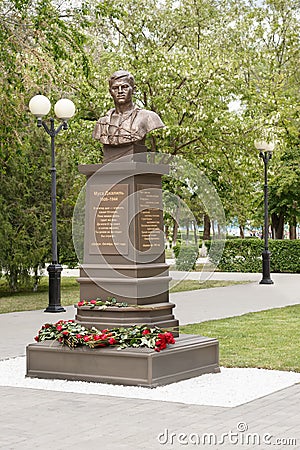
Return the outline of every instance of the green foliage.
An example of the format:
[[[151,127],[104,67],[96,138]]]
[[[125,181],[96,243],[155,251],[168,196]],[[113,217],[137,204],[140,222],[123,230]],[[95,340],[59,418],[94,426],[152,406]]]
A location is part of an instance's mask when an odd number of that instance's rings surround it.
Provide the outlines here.
[[[175,258],[178,258],[179,253],[181,248],[181,244],[180,243],[176,243],[178,244],[174,245],[172,249],[174,254]]]
[[[283,272],[300,273],[300,240],[273,240],[270,241],[271,261],[271,271],[276,272]]]
[[[252,238],[247,239],[234,239],[226,241],[223,253],[218,265],[219,271],[232,272],[260,272],[262,269],[262,252],[264,248],[264,244],[263,240]],[[271,254],[271,262],[270,264],[271,272],[283,272],[300,273],[300,241],[280,240],[269,240],[269,247]],[[218,263],[212,252],[210,252],[210,260],[214,263]],[[210,246],[210,242],[206,242],[206,245]]]
[[[174,252],[176,257],[175,264],[176,270],[186,271],[190,271],[195,269],[199,251],[198,247],[182,245],[183,246],[180,246],[178,253],[176,248],[176,253]],[[177,252],[177,257],[176,255]]]
[[[276,162],[274,176],[271,181],[270,186],[270,198],[269,202],[270,212],[278,214],[282,213],[289,222],[295,218],[298,222],[300,218],[300,156],[299,137],[297,131],[297,136],[289,136],[286,144],[280,156]]]
[[[54,102],[61,97],[73,98],[78,113],[70,123],[70,129],[57,137],[57,185],[59,251],[61,262],[76,264],[71,228],[73,209],[79,192],[85,181],[77,172],[77,164],[102,162],[101,146],[91,137],[95,121],[113,106],[107,88],[107,79],[112,72],[120,68],[127,69],[135,75],[137,86],[136,101],[139,106],[158,112],[167,127],[147,137],[147,144],[151,149],[183,156],[206,175],[218,191],[228,220],[236,218],[242,227],[249,218],[261,226],[263,217],[261,203],[263,167],[253,147],[254,139],[261,137],[263,128],[267,126],[275,133],[278,143],[270,169],[270,210],[294,224],[299,218],[299,55],[299,1],[282,2],[278,0],[257,2],[198,0],[169,1],[143,0],[111,0],[83,2],[79,7],[66,0],[59,3],[49,0],[3,0],[0,6],[0,178],[0,265],[7,276],[12,289],[17,289],[19,282],[49,258],[50,240],[50,212],[49,141],[42,130],[36,130],[33,118],[29,116],[27,105],[31,96],[39,92],[45,94]],[[207,210],[197,197],[192,197],[183,173],[181,186],[174,186],[174,194],[181,194],[198,221]],[[230,101],[238,101],[242,106],[238,112],[227,109]]]
[[[16,291],[22,283],[29,283],[32,279],[28,276],[32,270],[36,273],[35,288],[38,281],[38,272],[45,262],[50,260],[51,241],[50,198],[50,139],[41,129],[37,130],[33,118],[29,116],[27,104],[31,96],[38,93],[44,93],[52,99],[58,100],[62,96],[72,96],[77,84],[76,78],[83,79],[88,72],[88,57],[83,47],[86,40],[82,29],[85,25],[83,12],[79,21],[78,10],[70,11],[66,2],[59,7],[49,0],[40,0],[36,2],[17,0],[6,0],[0,4],[0,100],[1,104],[0,117],[0,180],[1,184],[0,201],[0,270],[4,272],[11,290]],[[68,153],[61,151],[59,137],[57,141],[59,235],[61,254],[72,253],[71,222],[75,192],[73,185],[74,173],[70,159],[72,150],[69,145]]]

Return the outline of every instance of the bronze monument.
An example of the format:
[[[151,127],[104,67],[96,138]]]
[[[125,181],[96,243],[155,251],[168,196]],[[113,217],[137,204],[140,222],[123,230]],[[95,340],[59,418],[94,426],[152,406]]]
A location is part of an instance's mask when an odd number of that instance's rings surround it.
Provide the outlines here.
[[[162,176],[168,174],[170,166],[147,161],[146,133],[165,126],[156,113],[142,109],[133,104],[132,97],[135,90],[134,77],[124,70],[113,73],[109,80],[109,88],[115,107],[96,123],[93,135],[103,146],[103,164],[79,165],[79,172],[86,176],[84,252],[79,279],[81,300],[114,297],[120,302],[128,302],[128,307],[120,308],[113,306],[104,309],[85,306],[77,307],[76,321],[89,328],[94,325],[98,330],[144,324],[170,330],[177,336],[179,324],[172,312],[175,305],[169,302],[169,267],[165,260],[163,232],[162,193]],[[218,340],[199,336],[184,335],[177,338],[175,345],[161,353],[146,348],[118,350],[113,348],[93,349],[82,348],[70,350],[55,343],[41,342],[27,346],[27,375],[33,377],[70,379],[152,387],[194,377],[201,374],[219,371]]]
[[[121,70],[114,73],[109,80],[109,90],[114,102],[115,108],[108,111],[106,115],[98,120],[93,133],[93,137],[99,140],[102,144],[112,146],[120,146],[133,143],[134,142],[144,144],[146,134],[151,131],[158,128],[165,127],[159,116],[154,112],[143,109],[133,104],[132,97],[136,89],[135,82],[133,76],[128,72]]]

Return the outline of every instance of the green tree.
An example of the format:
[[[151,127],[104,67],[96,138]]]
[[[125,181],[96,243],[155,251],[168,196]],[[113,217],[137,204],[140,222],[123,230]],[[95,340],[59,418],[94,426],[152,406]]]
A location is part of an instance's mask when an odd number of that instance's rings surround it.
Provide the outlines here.
[[[58,100],[60,96],[71,95],[78,86],[77,79],[86,75],[88,68],[88,59],[83,49],[85,39],[82,28],[78,30],[79,16],[77,11],[68,9],[64,3],[57,7],[49,0],[40,0],[36,2],[25,0],[6,0],[0,4],[0,98],[1,102],[0,123],[0,180],[1,184],[0,201],[1,206],[0,227],[0,266],[7,278],[11,289],[16,290],[20,281],[27,280],[31,269],[37,274],[37,270],[48,258],[51,247],[50,230],[50,152],[48,139],[34,125],[33,118],[29,117],[27,104],[31,96],[40,92]],[[64,207],[65,189],[61,189],[60,208]]]

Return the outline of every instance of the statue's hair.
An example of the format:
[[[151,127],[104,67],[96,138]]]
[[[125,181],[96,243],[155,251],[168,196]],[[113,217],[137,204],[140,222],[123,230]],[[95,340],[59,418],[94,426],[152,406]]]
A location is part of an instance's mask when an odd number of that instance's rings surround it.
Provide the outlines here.
[[[135,85],[135,81],[133,75],[127,71],[121,70],[114,72],[109,79],[109,84],[110,88],[112,84],[115,80],[122,78],[126,78],[129,82],[132,87],[136,86]]]

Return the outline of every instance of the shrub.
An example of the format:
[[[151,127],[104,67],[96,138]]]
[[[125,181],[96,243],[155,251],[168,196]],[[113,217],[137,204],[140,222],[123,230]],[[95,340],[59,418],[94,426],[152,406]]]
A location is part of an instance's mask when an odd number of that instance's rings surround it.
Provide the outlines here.
[[[264,248],[264,241],[260,239],[251,238],[247,239],[242,239],[226,240],[225,247],[221,258],[218,262],[212,251],[209,255],[210,259],[214,264],[218,264],[218,269],[227,272],[260,272],[262,269],[262,252]],[[269,249],[271,253],[271,261],[270,266],[271,272],[281,272],[300,273],[300,240],[269,240]],[[206,246],[210,247],[210,242],[206,242]]]
[[[176,259],[178,256],[180,251],[181,245],[180,243],[176,243],[176,245],[174,245],[172,249],[175,257]]]
[[[194,270],[196,266],[196,262],[198,257],[199,248],[195,246],[185,246],[183,245],[176,249],[176,254],[174,249],[174,253],[176,258],[176,268],[177,270],[186,271]]]
[[[300,273],[300,240],[270,240],[271,262],[271,272],[283,272]]]

